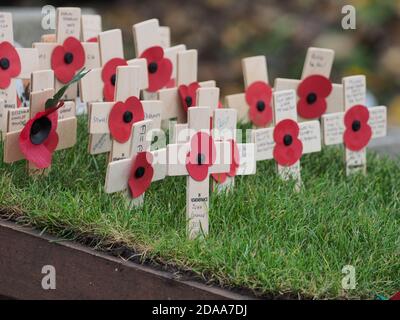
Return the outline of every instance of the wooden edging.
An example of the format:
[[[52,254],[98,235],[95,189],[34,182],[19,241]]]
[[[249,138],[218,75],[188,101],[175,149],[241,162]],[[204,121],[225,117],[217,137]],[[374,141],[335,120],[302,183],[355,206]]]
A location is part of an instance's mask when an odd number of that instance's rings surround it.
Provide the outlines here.
[[[251,299],[252,297],[242,295],[226,290],[209,286],[193,281],[186,281],[175,279],[172,273],[156,270],[150,267],[127,261],[102,253],[76,243],[65,241],[60,241],[53,237],[41,234],[37,231],[19,226],[14,223],[0,220],[0,296],[16,299]],[[42,273],[42,268],[47,265],[55,266],[56,274],[56,290],[46,290],[42,288],[42,279],[47,275]]]

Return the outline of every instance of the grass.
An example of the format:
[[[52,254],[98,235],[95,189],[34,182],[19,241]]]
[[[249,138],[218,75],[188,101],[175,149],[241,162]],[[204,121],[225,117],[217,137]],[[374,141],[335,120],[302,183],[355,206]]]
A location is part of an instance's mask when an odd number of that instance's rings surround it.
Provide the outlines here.
[[[378,293],[388,296],[400,289],[400,218],[399,185],[400,177],[399,162],[368,153],[368,176],[345,177],[342,148],[327,148],[318,154],[306,155],[302,160],[302,176],[305,188],[299,193],[293,192],[293,186],[277,178],[273,161],[258,162],[256,176],[237,177],[234,192],[228,195],[211,195],[210,234],[206,240],[187,241],[185,231],[185,178],[168,177],[165,181],[154,183],[146,194],[145,207],[131,211],[126,210],[123,196],[119,194],[108,195],[103,192],[106,155],[91,156],[87,152],[86,118],[80,118],[79,123],[79,142],[73,149],[55,153],[50,176],[30,179],[26,176],[24,160],[12,165],[0,164],[0,210],[20,214],[18,221],[32,225],[65,239],[72,239],[90,237],[94,246],[107,247],[123,245],[135,251],[142,261],[151,261],[183,270],[190,270],[207,281],[230,287],[248,288],[262,295],[277,297],[290,295],[311,298],[372,298]],[[347,264],[355,267],[357,284],[354,290],[343,291],[341,284],[342,268]]]

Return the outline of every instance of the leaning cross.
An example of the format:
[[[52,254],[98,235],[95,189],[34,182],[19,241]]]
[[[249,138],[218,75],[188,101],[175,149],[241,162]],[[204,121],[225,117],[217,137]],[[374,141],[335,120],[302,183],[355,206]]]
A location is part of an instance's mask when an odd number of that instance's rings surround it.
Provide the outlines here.
[[[319,152],[321,149],[320,124],[318,120],[314,120],[297,123],[296,100],[296,95],[294,90],[284,90],[282,91],[277,91],[273,93],[274,114],[274,120],[275,126],[271,128],[256,129],[252,131],[252,139],[256,146],[256,161],[271,159],[275,159],[279,175],[284,179],[292,178],[297,182],[296,187],[301,187],[300,166],[300,159],[303,154],[315,152]]]
[[[18,106],[19,97],[17,97],[16,83],[16,79],[30,79],[31,73],[39,68],[38,58],[38,53],[36,49],[32,48],[14,48],[12,13],[0,12],[0,67],[2,70],[0,77],[0,98],[3,102],[0,106],[0,131],[4,133],[6,129],[7,119],[8,110],[16,109]]]
[[[381,106],[366,108],[366,79],[363,75],[343,77],[344,111],[325,115],[322,117],[323,139],[325,145],[331,145],[344,143],[345,147],[346,175],[349,175],[356,172],[366,173],[366,147],[371,139],[387,136],[387,107]]]
[[[246,175],[251,175],[256,173],[255,144],[253,143],[238,143],[236,126],[237,122],[237,112],[235,109],[225,108],[221,108],[214,111],[213,126],[213,136],[216,141],[228,141],[231,145],[231,159],[230,170],[224,173],[212,175],[215,183],[214,185],[217,191],[232,190],[234,186],[235,176]],[[241,135],[239,141],[241,141]]]
[[[166,87],[174,87],[177,74],[177,53],[186,50],[186,46],[182,44],[170,47],[166,46],[170,44],[170,37],[169,28],[166,36],[165,32],[167,27],[160,27],[158,19],[151,19],[136,24],[132,26],[135,51],[137,58],[146,58],[146,66],[148,85],[147,90],[143,90],[143,98],[146,100],[157,100],[157,91]]]
[[[187,231],[189,239],[193,239],[199,236],[208,234],[209,226],[209,221],[208,217],[209,209],[209,192],[210,186],[209,179],[209,175],[215,173],[220,173],[229,171],[230,165],[230,144],[227,142],[215,142],[210,134],[210,125],[211,109],[208,107],[197,107],[195,108],[189,108],[188,114],[189,134],[189,142],[174,144],[169,144],[167,147],[168,167],[167,176],[187,176],[187,194],[186,203]]]
[[[342,84],[331,84],[329,79],[334,59],[334,51],[330,49],[316,48],[309,48],[305,60],[301,80],[287,79],[279,78],[275,79],[274,88],[275,91],[288,90],[293,89],[297,94],[297,111],[299,122],[315,119],[319,119],[324,113],[330,113],[340,111],[343,105],[342,88]]]
[[[68,66],[72,68],[76,66],[76,72],[84,67],[90,69],[99,66],[99,50],[98,43],[92,42],[79,42],[81,37],[81,9],[72,7],[59,7],[56,12],[57,20],[55,42],[37,42],[33,43],[33,47],[37,49],[39,57],[39,70],[49,70],[53,69],[55,72],[55,90],[57,91],[66,83],[68,79],[64,79],[65,72],[56,72],[55,62],[61,49],[65,51],[63,58],[64,67]],[[79,58],[69,51],[66,44],[72,42],[79,44],[83,47],[83,59]],[[67,90],[62,98],[65,100],[74,100],[77,96],[77,83],[73,83]]]
[[[117,161],[113,161],[108,164],[106,177],[105,188],[106,193],[125,192],[129,200],[131,206],[138,206],[143,204],[144,198],[144,193],[150,186],[151,182],[162,180],[166,175],[167,168],[166,161],[166,150],[165,148],[154,151],[149,151],[151,139],[149,133],[151,130],[152,120],[145,120],[134,123],[132,129],[132,144],[129,157],[125,159]]]
[[[245,89],[246,92],[225,96],[226,105],[230,108],[236,109],[238,113],[238,122],[251,122],[256,127],[268,127],[272,125],[272,90],[269,84],[266,57],[264,56],[255,56],[242,59],[242,66]]]
[[[169,127],[168,120],[176,118],[178,123],[185,123],[187,119],[187,109],[194,106],[203,105],[212,106],[208,104],[200,104],[197,100],[197,93],[200,88],[214,88],[216,84],[214,80],[199,82],[197,80],[198,54],[196,49],[178,52],[177,57],[177,66],[176,85],[175,87],[162,89],[158,91],[158,99],[164,102],[164,108],[162,118],[164,121],[163,127]],[[218,107],[219,100],[215,106]]]
[[[115,98],[115,102],[95,102],[91,104],[89,115],[89,132],[91,135],[106,134],[110,134],[112,143],[110,155],[110,161],[115,161],[127,158],[131,147],[131,136],[129,133],[129,125],[132,126],[134,122],[140,121],[146,119],[153,119],[153,129],[160,128],[162,105],[161,101],[139,101],[140,85],[140,68],[133,66],[118,66],[116,75]],[[127,129],[126,137],[119,136],[120,132],[114,132]],[[116,113],[120,114],[121,119],[111,116]],[[123,112],[117,109],[126,110]],[[92,150],[93,146],[88,149]]]
[[[75,114],[75,104],[72,102],[66,102],[63,108],[68,107],[62,112],[60,108],[56,113],[54,122],[50,120],[51,115],[44,115],[39,117],[45,110],[45,105],[47,100],[53,97],[54,90],[53,88],[30,93],[30,107],[10,111],[8,126],[8,131],[5,137],[4,148],[4,163],[10,163],[29,158],[29,174],[39,174],[45,169],[50,168],[52,151],[60,150],[72,147],[76,143],[77,121]],[[23,140],[24,141],[25,153],[21,148]],[[55,131],[53,125],[57,126]]]

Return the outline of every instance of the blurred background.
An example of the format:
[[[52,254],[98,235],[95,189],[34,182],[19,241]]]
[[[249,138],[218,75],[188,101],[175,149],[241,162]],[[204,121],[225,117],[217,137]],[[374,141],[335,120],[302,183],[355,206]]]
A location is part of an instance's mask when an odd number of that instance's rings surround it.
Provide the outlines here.
[[[133,42],[131,26],[135,23],[154,17],[159,19],[161,25],[168,25],[171,29],[172,44],[185,43],[188,48],[199,49],[199,80],[216,79],[224,95],[243,91],[243,83],[241,65],[241,58],[254,55],[267,55],[270,83],[277,77],[299,78],[307,48],[311,46],[320,46],[335,49],[336,55],[332,77],[333,82],[340,82],[342,76],[361,73],[367,75],[370,98],[370,103],[385,104],[389,107],[389,120],[392,125],[400,125],[400,0],[355,0],[351,1],[331,0],[294,0],[290,1],[268,0],[221,0],[187,1],[173,0],[163,1],[117,0],[105,2],[95,1],[55,1],[49,2],[16,0],[12,1],[2,0],[2,11],[7,6],[14,10],[14,27],[16,40],[25,45],[38,40],[41,34],[48,32],[41,29],[41,7],[47,4],[58,6],[83,6],[87,12],[97,12],[103,16],[103,30],[114,28],[121,28],[123,32],[126,58],[133,58]],[[342,30],[342,6],[350,4],[356,8],[356,30]]]

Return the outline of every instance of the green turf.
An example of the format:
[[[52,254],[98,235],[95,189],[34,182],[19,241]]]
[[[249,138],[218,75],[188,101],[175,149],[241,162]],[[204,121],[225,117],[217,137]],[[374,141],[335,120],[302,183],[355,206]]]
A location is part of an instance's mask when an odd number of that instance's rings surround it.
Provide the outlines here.
[[[373,153],[368,153],[368,176],[344,177],[343,150],[339,148],[329,148],[318,154],[307,155],[302,160],[302,176],[305,188],[299,193],[293,192],[293,186],[276,178],[274,161],[258,162],[256,175],[237,178],[234,192],[228,195],[211,195],[210,234],[205,241],[187,241],[185,233],[185,177],[170,177],[163,181],[154,183],[146,194],[144,208],[127,211],[121,194],[106,195],[103,190],[106,155],[93,156],[87,155],[86,119],[79,119],[79,143],[72,149],[55,153],[49,177],[27,178],[24,160],[12,165],[0,164],[0,208],[24,214],[22,220],[63,238],[74,238],[78,236],[95,236],[98,245],[106,246],[115,243],[123,244],[135,250],[145,259],[167,264],[185,270],[190,269],[208,280],[225,286],[246,287],[268,295],[294,294],[304,297],[328,298],[343,297],[354,298],[361,297],[372,298],[378,293],[387,296],[400,289],[400,231],[399,191],[400,178],[399,161],[379,158]],[[357,289],[345,291],[341,288],[342,268],[346,265],[354,265],[356,272]]]

